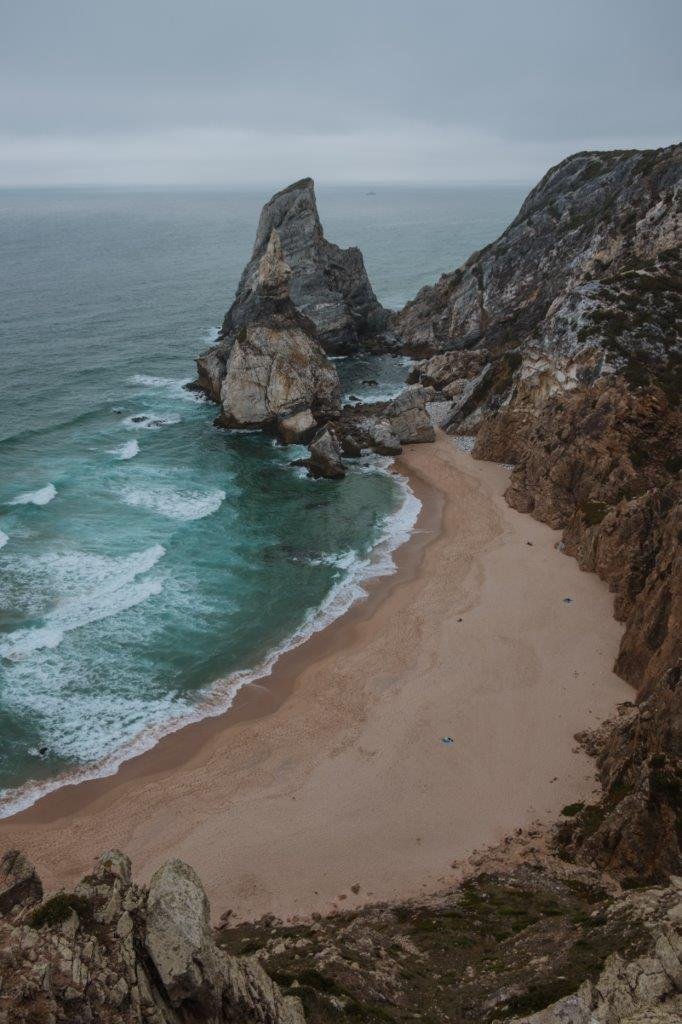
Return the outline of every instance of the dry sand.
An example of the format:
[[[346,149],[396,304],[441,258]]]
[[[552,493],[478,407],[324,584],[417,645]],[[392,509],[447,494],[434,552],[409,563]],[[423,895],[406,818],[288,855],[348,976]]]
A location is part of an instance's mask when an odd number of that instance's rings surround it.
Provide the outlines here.
[[[123,766],[115,777],[64,788],[0,824],[0,848],[19,846],[33,859],[49,889],[74,883],[102,851],[115,845],[131,855],[137,877],[145,881],[162,861],[175,855],[192,863],[204,881],[216,918],[229,907],[239,916],[304,914],[434,890],[454,876],[450,864],[522,825],[554,819],[566,803],[589,797],[595,789],[594,765],[576,746],[573,734],[613,714],[615,704],[632,696],[630,688],[611,671],[622,630],[612,617],[612,599],[605,585],[555,548],[560,534],[509,508],[502,498],[509,472],[458,451],[453,439],[440,434],[436,444],[410,448],[398,462],[424,503],[415,537],[398,552],[399,573],[373,585],[369,599],[279,662],[271,678],[243,690],[230,713],[187,727]]]

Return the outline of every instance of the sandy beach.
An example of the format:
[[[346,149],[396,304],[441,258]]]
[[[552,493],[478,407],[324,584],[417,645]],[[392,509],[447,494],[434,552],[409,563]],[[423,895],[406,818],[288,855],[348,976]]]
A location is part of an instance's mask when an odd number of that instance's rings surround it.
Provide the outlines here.
[[[145,881],[164,859],[177,856],[192,864],[204,882],[216,919],[229,908],[238,916],[301,915],[432,890],[452,878],[451,864],[518,827],[555,818],[566,803],[590,797],[595,789],[594,765],[577,747],[573,734],[611,715],[617,702],[632,698],[632,690],[610,671],[623,628],[612,617],[612,599],[605,584],[556,549],[559,533],[507,507],[503,495],[509,471],[459,452],[453,439],[440,434],[436,444],[411,447],[397,462],[424,504],[414,537],[397,552],[398,573],[371,585],[369,598],[298,649],[284,656],[266,681],[242,690],[230,712],[185,728],[121,767],[116,776],[63,788],[0,824],[0,847],[20,847],[32,858],[49,890],[75,883],[103,850],[116,846],[130,854],[137,878]]]

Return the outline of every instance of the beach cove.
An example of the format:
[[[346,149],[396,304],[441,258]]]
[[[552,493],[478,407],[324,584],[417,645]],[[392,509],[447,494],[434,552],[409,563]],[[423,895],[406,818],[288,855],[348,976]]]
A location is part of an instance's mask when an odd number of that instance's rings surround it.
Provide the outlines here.
[[[49,890],[72,885],[105,848],[120,847],[131,856],[137,878],[145,881],[168,856],[186,859],[202,877],[216,918],[230,908],[237,917],[271,913],[285,917],[432,892],[452,876],[451,864],[519,827],[556,818],[565,804],[590,797],[596,790],[594,764],[577,746],[574,735],[610,716],[633,692],[611,669],[623,628],[612,617],[612,598],[605,584],[557,550],[559,533],[507,507],[503,497],[509,471],[498,465],[476,461],[440,432],[435,444],[412,447],[395,462],[423,504],[414,537],[396,552],[397,573],[368,584],[369,597],[300,647],[282,656],[269,677],[241,690],[228,713],[192,725],[161,740],[155,748],[123,764],[115,776],[63,788],[0,824],[4,847],[20,847],[32,859]]]

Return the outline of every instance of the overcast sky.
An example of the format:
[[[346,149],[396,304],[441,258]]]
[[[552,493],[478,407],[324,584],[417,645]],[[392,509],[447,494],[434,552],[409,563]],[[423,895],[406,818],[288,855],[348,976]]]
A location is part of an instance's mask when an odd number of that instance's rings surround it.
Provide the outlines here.
[[[680,138],[682,122],[682,1],[673,0],[257,0],[0,0],[0,184],[277,184],[310,174],[322,182],[384,182],[533,181],[558,160],[576,150],[666,145]]]

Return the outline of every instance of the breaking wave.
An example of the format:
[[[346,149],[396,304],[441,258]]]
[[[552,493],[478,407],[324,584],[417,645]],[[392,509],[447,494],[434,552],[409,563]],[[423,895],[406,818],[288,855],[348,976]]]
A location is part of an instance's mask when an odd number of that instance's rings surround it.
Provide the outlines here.
[[[47,504],[55,498],[57,494],[55,486],[51,483],[35,491],[22,494],[13,499],[8,503],[11,505],[24,505],[31,504],[37,506],[43,506]]]

